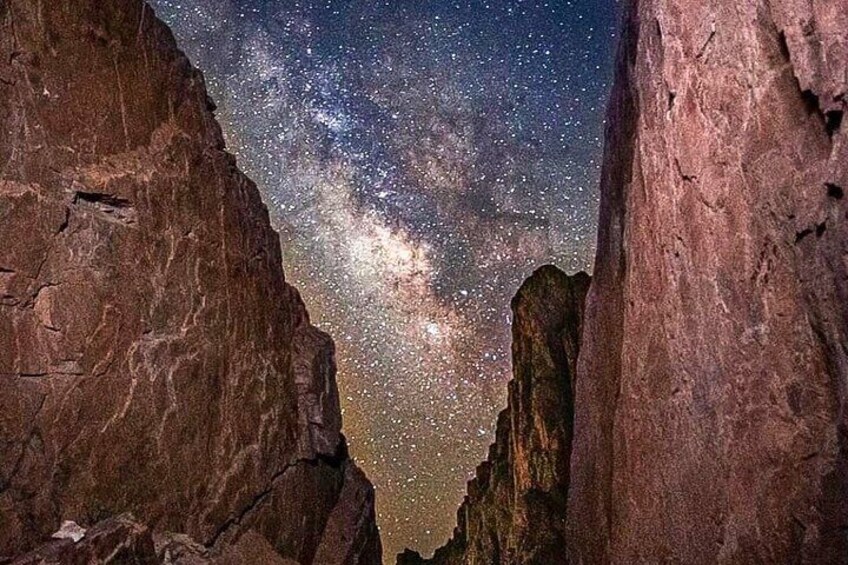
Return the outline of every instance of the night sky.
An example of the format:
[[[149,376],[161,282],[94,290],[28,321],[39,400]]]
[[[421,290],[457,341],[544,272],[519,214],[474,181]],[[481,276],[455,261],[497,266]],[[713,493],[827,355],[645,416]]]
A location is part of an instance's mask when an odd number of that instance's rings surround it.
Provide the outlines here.
[[[537,267],[552,262],[569,272],[589,269],[594,254],[603,118],[615,46],[616,0],[541,1],[201,0],[153,0],[152,5],[174,31],[182,48],[204,73],[229,145],[244,171],[258,183],[281,237],[287,277],[302,293],[315,323],[336,338],[345,432],[354,457],[374,483],[387,563],[406,545],[427,554],[449,538],[466,484],[492,441],[496,414],[504,407],[510,371],[510,300],[522,281]]]

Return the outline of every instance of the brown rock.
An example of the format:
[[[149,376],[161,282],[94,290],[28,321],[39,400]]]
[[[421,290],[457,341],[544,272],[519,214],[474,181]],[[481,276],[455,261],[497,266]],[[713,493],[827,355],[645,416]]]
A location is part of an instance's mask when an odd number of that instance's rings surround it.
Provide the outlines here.
[[[300,565],[295,561],[281,557],[274,549],[265,538],[253,532],[249,532],[241,538],[237,544],[226,549],[223,555],[213,560],[210,565],[242,565],[246,564],[265,565]],[[370,563],[380,563],[373,561]]]
[[[343,444],[331,339],[311,326],[301,299],[284,280],[279,243],[256,187],[240,173],[225,147],[200,75],[177,49],[170,33],[142,1],[58,0],[47,5],[29,0],[0,2],[0,250],[0,557],[33,548],[68,518],[86,526],[130,510],[152,530],[180,532],[217,551],[254,529],[281,555],[306,564],[340,527],[325,528],[339,503],[360,526],[369,554],[345,562],[380,563],[371,498],[350,512],[346,489],[370,489],[362,475],[353,473]]]
[[[571,451],[573,403],[572,390],[583,320],[583,303],[591,280],[584,272],[570,278],[553,266],[538,269],[524,284],[513,301],[513,379],[509,385],[508,407],[499,415],[495,442],[490,449],[488,460],[478,467],[476,477],[468,484],[468,495],[457,513],[458,525],[451,540],[428,560],[409,550],[398,556],[397,565],[475,565],[549,565],[562,562],[564,551],[565,509],[569,480],[569,460]]]
[[[344,486],[337,502],[327,522],[322,540],[314,559],[314,563],[340,563],[354,565],[367,565],[381,562],[382,552],[374,508],[374,489],[362,471],[353,465],[346,465]]]
[[[78,565],[101,564],[128,565],[153,565],[159,563],[151,531],[139,523],[129,514],[123,514],[106,520],[87,530],[84,537],[76,543],[69,539],[56,540],[43,544],[33,551],[14,560],[11,565]]]
[[[155,535],[157,556],[162,565],[240,565],[244,564],[267,565],[301,565],[296,561],[281,557],[274,547],[263,536],[252,531],[248,531],[232,544],[224,546],[218,551],[212,551],[184,535],[166,534]]]
[[[609,113],[597,256],[576,385],[575,433],[568,512],[568,552],[573,563],[848,563],[848,489],[845,394],[848,389],[848,228],[844,190],[848,185],[848,147],[844,124],[848,53],[848,0],[751,2],[635,0],[627,2],[624,35]]]
[[[75,543],[69,539],[53,540],[14,560],[10,565],[86,565],[95,564],[136,565],[239,565],[243,564],[260,565],[300,565],[295,561],[281,557],[270,543],[262,536],[253,532],[247,532],[235,543],[225,546],[219,551],[211,550],[183,534],[161,533],[154,534],[145,526],[137,522],[131,514],[124,514],[103,521],[87,530],[84,537]]]

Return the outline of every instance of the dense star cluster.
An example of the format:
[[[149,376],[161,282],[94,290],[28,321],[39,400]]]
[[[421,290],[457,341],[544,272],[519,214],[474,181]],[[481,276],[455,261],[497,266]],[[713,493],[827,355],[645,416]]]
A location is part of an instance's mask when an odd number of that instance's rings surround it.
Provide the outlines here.
[[[603,113],[615,42],[616,0],[366,1],[328,0],[156,0],[151,4],[172,27],[193,62],[204,71],[230,149],[263,193],[282,239],[287,277],[301,290],[315,322],[336,338],[345,428],[352,452],[377,487],[379,520],[388,559],[406,545],[428,552],[448,538],[467,481],[492,440],[496,413],[505,405],[505,384],[510,376],[510,299],[524,278],[537,267],[551,261],[569,272],[588,268],[593,257]]]

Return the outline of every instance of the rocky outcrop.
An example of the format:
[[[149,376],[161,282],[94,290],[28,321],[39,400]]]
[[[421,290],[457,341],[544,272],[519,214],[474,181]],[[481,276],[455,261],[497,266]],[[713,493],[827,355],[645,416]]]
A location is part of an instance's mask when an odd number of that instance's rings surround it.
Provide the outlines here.
[[[848,471],[845,398],[848,387],[848,200],[848,141],[843,123],[848,63],[848,2],[779,0],[740,2],[672,0],[632,0],[627,3],[623,39],[609,113],[598,248],[577,375],[575,425],[567,535],[571,563],[848,563]]]
[[[513,380],[509,383],[508,407],[499,415],[495,442],[490,449],[488,459],[477,468],[477,476],[468,484],[468,494],[458,512],[458,525],[451,540],[428,561],[410,550],[398,556],[398,565],[432,564],[437,565],[547,565],[560,562],[564,547],[565,507],[569,481],[569,463],[572,439],[573,387],[583,319],[583,305],[590,279],[584,272],[570,278],[553,266],[538,269],[522,286],[513,301]]]
[[[209,555],[224,555],[248,536],[263,540],[278,557],[306,563],[380,563],[380,544],[374,521],[373,488],[348,458],[341,428],[331,339],[311,326],[303,302],[284,279],[279,242],[258,192],[227,153],[200,75],[177,49],[169,30],[139,0],[59,0],[52,2],[9,0],[0,2],[0,262],[0,556],[11,556],[35,547],[68,519],[89,527],[129,511],[152,533],[180,532],[201,545]]]

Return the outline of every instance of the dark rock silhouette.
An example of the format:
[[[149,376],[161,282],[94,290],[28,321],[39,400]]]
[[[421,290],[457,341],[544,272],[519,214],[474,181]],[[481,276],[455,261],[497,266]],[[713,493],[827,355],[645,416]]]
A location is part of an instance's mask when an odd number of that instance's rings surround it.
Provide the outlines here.
[[[546,266],[535,272],[523,285],[513,300],[513,379],[509,385],[508,407],[499,415],[495,442],[490,449],[488,459],[477,468],[477,477],[469,483],[467,496],[458,512],[458,525],[451,540],[428,561],[410,550],[398,556],[398,565],[510,564],[517,563],[544,565],[555,563],[564,555],[565,516],[572,434],[573,384],[583,320],[583,306],[590,279],[584,272],[570,278],[554,267]]]
[[[297,292],[284,281],[279,243],[257,190],[227,153],[200,75],[177,49],[171,34],[143,1],[10,0],[0,3],[0,317],[0,557],[33,549],[68,519],[90,529],[185,533],[211,557],[227,554],[246,537],[263,542],[272,554],[301,563],[380,563],[380,543],[374,520],[373,488],[348,458],[339,413],[332,340],[312,326]],[[130,511],[135,520],[108,521]]]

